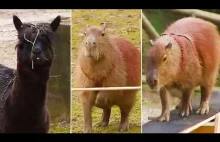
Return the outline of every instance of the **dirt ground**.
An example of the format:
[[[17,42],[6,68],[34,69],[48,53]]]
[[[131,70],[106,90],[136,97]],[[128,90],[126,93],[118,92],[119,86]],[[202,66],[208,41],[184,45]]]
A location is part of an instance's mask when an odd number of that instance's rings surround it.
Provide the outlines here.
[[[17,35],[16,30],[13,24],[13,20],[12,17],[13,15],[17,15],[21,20],[23,22],[29,22],[36,23],[41,21],[46,22],[53,20],[57,15],[61,15],[62,19],[64,19],[64,20],[71,17],[71,14],[69,10],[14,10],[7,10],[3,9],[5,10],[0,10],[0,56],[1,64],[3,64],[9,67],[14,68],[16,67],[16,53],[15,48],[14,48],[17,41],[16,38]]]
[[[142,94],[142,126],[145,123],[149,122],[148,117],[151,116],[159,116],[161,113],[161,104],[159,95],[149,90],[145,89],[143,89]],[[173,108],[179,103],[179,99],[171,97],[171,109],[175,109]]]

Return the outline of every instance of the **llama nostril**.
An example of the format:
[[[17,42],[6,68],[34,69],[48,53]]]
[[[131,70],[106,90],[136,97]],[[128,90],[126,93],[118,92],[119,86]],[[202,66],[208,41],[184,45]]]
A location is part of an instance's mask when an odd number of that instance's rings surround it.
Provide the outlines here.
[[[88,44],[88,42],[85,43]]]

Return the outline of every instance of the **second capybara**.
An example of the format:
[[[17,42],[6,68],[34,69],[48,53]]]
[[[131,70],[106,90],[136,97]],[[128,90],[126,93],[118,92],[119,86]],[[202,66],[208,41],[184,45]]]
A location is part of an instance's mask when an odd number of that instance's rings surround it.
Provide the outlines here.
[[[135,86],[139,86],[141,83],[141,54],[140,50],[127,40],[122,39],[115,36],[111,36],[106,33],[106,24],[99,26],[88,26],[85,30],[84,35],[84,39],[78,53],[78,57],[75,70],[75,87],[85,88],[92,87],[116,87]],[[98,125],[104,127],[108,125],[111,112],[111,107],[114,105],[119,106],[121,113],[121,120],[118,131],[127,131],[129,128],[129,114],[135,103],[137,90],[112,90],[110,91],[81,91],[80,96],[82,104],[83,109],[84,121],[84,133],[92,133],[92,120],[91,115],[92,107],[95,106],[103,109],[102,119]]]
[[[147,56],[146,69],[146,80],[150,88],[157,88],[160,94],[161,101],[162,107],[162,112],[160,116],[155,118],[151,117],[148,119],[154,120],[165,121],[169,121],[170,113],[169,105],[168,96],[169,91],[173,88],[177,88],[182,91],[182,96],[180,110],[180,116],[188,116],[192,110],[191,101],[192,94],[195,87],[200,86],[201,92],[201,98],[200,105],[196,113],[201,115],[209,113],[209,102],[212,89],[215,84],[218,72],[220,60],[220,38],[217,27],[210,22],[198,18],[190,17],[186,17],[188,18],[183,18],[171,24],[163,33],[159,38],[152,42],[152,47]]]

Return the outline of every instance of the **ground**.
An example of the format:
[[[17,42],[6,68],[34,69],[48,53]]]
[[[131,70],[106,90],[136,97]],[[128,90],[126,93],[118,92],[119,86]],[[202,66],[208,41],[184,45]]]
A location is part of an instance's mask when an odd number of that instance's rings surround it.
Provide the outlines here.
[[[98,26],[101,22],[107,22],[108,26],[108,33],[117,35],[130,41],[137,47],[140,49],[140,39],[141,33],[140,35],[141,10],[73,10],[72,15],[72,75],[74,70],[76,57],[77,57],[77,49],[82,40],[79,36],[78,36],[87,25],[94,25]],[[77,99],[77,93],[72,91],[72,133],[78,133],[82,132],[83,128],[83,119],[81,107]],[[130,129],[129,133],[141,133],[141,122],[140,124],[141,116],[141,96],[140,92],[137,96],[136,104],[132,111],[130,115]],[[105,128],[99,128],[94,125],[93,130],[95,132],[101,133],[105,132],[108,133],[117,132],[118,124],[120,120],[120,112],[118,108],[114,106],[110,121],[110,125]],[[93,118],[93,125],[99,122],[101,117],[101,109],[95,107],[92,114]],[[74,80],[73,76],[71,80]]]
[[[53,20],[57,15],[61,15],[63,21],[69,18],[70,18],[70,11],[68,10],[14,10],[7,10],[3,9],[5,10],[0,10],[0,56],[1,64],[3,64],[7,66],[12,68],[16,68],[16,54],[15,45],[17,41],[17,33],[14,27],[13,22],[12,15],[16,15],[20,18],[22,22],[30,22],[34,23],[39,22],[41,21],[46,22]],[[51,128],[50,131],[51,133],[58,132],[67,132],[69,126],[62,124],[57,123],[55,124],[51,124]]]

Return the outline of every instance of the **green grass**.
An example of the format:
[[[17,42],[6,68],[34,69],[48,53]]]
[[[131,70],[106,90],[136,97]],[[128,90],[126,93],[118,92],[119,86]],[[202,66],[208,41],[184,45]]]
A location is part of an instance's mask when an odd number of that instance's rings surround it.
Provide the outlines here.
[[[93,122],[93,132],[98,133],[117,133],[118,125],[119,127],[120,117],[120,111],[118,107],[114,106],[112,109],[109,126],[105,127],[106,128],[94,126],[96,124],[101,120],[102,111],[103,110],[96,107],[93,108],[92,116]],[[136,99],[137,97],[136,103],[130,114],[130,118],[129,119],[130,123],[129,128],[129,133],[140,133],[141,131],[141,99],[141,95],[142,94],[138,93]],[[72,104],[72,133],[81,133],[83,129],[84,124],[83,119],[82,109],[77,101],[77,99],[73,99]]]
[[[56,124],[51,124],[51,127],[49,133],[70,133],[70,124],[69,123],[65,124],[54,123]]]
[[[138,48],[140,48],[140,34],[141,10],[73,10],[72,13],[72,72],[73,74],[79,44],[82,42],[82,38],[78,34],[84,31],[82,30],[88,25],[93,26],[91,25],[99,26],[101,22],[106,22],[108,25],[106,32],[111,35],[116,35],[120,37],[128,40],[134,44]],[[83,121],[82,110],[74,95],[72,102],[72,133],[81,133],[83,129],[84,122]],[[136,104],[132,111],[130,115],[130,128],[129,133],[141,133],[141,96],[142,95],[138,94]],[[102,133],[110,133],[114,132],[116,134],[120,119],[120,111],[118,107],[113,107],[110,120],[109,126],[105,128],[97,128],[95,125],[93,128],[93,132]],[[101,120],[102,110],[98,108],[94,108],[92,113],[93,121],[93,126]],[[72,76],[72,83],[75,77]],[[72,84],[72,88],[74,86],[73,82]]]

